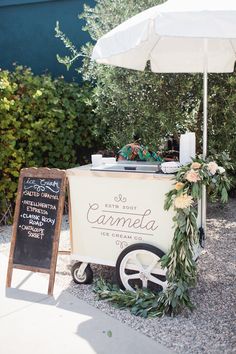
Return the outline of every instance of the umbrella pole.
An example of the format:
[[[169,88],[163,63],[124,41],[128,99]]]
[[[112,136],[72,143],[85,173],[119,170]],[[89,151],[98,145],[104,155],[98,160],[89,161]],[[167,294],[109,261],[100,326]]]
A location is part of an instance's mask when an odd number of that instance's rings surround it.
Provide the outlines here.
[[[205,159],[207,155],[207,105],[208,85],[207,64],[207,39],[205,39],[204,42],[204,59],[205,63],[204,63],[203,84],[203,159]],[[207,203],[206,198],[206,188],[204,185],[202,188],[202,200],[201,211],[202,227],[205,231],[206,229],[206,207]]]
[[[205,66],[203,77],[203,89],[204,93],[203,100],[203,159],[205,159],[207,154],[207,98],[208,92],[207,94],[208,88],[208,79],[207,70]]]

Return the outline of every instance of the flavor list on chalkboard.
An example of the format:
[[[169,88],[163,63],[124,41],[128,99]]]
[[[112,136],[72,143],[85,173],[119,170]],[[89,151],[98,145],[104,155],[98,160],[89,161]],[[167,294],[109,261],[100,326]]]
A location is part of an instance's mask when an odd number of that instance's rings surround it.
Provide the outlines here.
[[[62,180],[58,178],[23,177],[22,190],[20,201],[20,206],[17,228],[17,235],[13,259],[13,263],[23,265],[49,269],[51,261],[53,240],[55,229],[61,185]]]

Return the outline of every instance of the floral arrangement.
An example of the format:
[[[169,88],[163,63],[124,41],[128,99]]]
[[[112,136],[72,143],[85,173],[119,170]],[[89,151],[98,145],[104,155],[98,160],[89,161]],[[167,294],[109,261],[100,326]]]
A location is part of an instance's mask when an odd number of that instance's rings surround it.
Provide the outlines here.
[[[164,160],[156,153],[148,150],[148,148],[143,146],[136,143],[130,143],[121,148],[118,153],[119,155],[119,160],[129,160],[152,161],[157,161],[161,163]]]
[[[194,257],[194,245],[198,245],[201,232],[197,224],[197,208],[198,200],[200,200],[203,186],[207,187],[208,193],[215,201],[218,196],[223,203],[227,202],[228,198],[228,191],[230,188],[230,181],[227,176],[224,167],[218,165],[215,161],[205,160],[196,157],[192,162],[180,168],[175,176],[174,188],[166,194],[164,209],[169,210],[172,206],[175,211],[175,215],[173,219],[175,230],[171,248],[168,254],[164,255],[161,260],[162,267],[167,269],[167,275],[168,285],[166,289],[158,294],[154,294],[146,289],[142,290],[138,289],[135,293],[128,291],[122,291],[108,284],[101,280],[97,283],[95,290],[100,298],[105,298],[115,303],[121,307],[130,307],[132,313],[145,317],[150,316],[162,316],[166,314],[173,315],[177,313],[184,307],[193,308],[189,293],[189,289],[196,284],[196,276],[197,272]]]
[[[200,158],[196,158],[193,162],[181,167],[174,178],[176,182],[173,189],[167,193],[164,207],[167,211],[170,207],[174,207],[175,213],[174,221],[175,227],[175,231],[170,252],[161,259],[162,266],[167,268],[167,272],[168,286],[165,292],[162,293],[161,298],[163,302],[162,309],[163,313],[177,313],[183,305],[192,308],[193,306],[189,296],[189,289],[196,284],[196,265],[193,258],[194,252],[194,245],[198,244],[201,234],[197,222],[197,205],[202,193],[202,187],[207,186],[209,196],[215,201],[218,197],[224,204],[228,199],[228,191],[230,188],[230,181],[226,175],[225,169],[214,161],[205,161]]]

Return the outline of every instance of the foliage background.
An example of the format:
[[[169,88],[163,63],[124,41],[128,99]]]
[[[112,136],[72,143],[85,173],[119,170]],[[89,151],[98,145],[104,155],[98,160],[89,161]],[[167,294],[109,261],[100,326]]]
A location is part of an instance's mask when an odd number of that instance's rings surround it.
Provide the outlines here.
[[[54,167],[64,169],[71,167],[80,162],[85,162],[90,150],[96,149],[99,145],[99,138],[97,128],[97,123],[90,98],[91,90],[86,84],[82,87],[75,83],[66,83],[62,78],[54,80],[48,75],[34,76],[29,68],[15,67],[15,72],[0,71],[0,157],[0,223],[8,220],[14,203],[20,169],[24,167]]]
[[[136,136],[140,137],[143,143],[154,149],[158,148],[168,136],[173,135],[178,138],[179,134],[187,130],[193,131],[197,134],[198,152],[201,153],[202,136],[203,78],[201,74],[153,74],[147,67],[145,72],[141,72],[103,65],[96,64],[90,60],[94,43],[90,42],[78,50],[74,44],[71,54],[65,58],[58,59],[69,67],[74,61],[75,57],[83,56],[83,67],[78,69],[83,75],[83,79],[92,83],[95,87],[92,98],[96,107],[95,111],[100,121],[100,128],[103,133],[105,145],[118,149],[124,145],[133,141]],[[236,72],[230,74],[209,74],[208,107],[208,134],[209,138],[208,145],[211,155],[224,150],[228,151],[236,168]],[[130,1],[120,0],[96,0],[96,6],[92,8],[85,5],[84,12],[81,16],[86,22],[85,30],[89,32],[93,42],[120,23],[139,12],[165,1],[149,0]],[[67,48],[72,49],[72,42]],[[64,44],[68,43],[64,36]]]
[[[50,75],[34,76],[29,69],[18,67],[11,73],[7,71],[0,71],[0,182],[0,223],[6,219],[7,212],[11,210],[16,191],[19,172],[22,167],[39,166],[66,168],[85,162],[90,153],[104,147],[117,151],[124,145],[131,142],[138,136],[143,144],[156,152],[166,138],[171,135],[178,139],[179,134],[187,130],[196,132],[198,145],[197,152],[201,152],[202,128],[202,74],[153,74],[147,65],[145,73],[97,64],[90,60],[92,49],[95,41],[105,33],[131,16],[145,9],[163,2],[155,0],[115,0],[96,0],[95,8],[84,5],[84,12],[81,16],[86,22],[85,30],[90,34],[93,41],[78,49],[58,28],[55,34],[66,44],[69,54],[66,58],[57,58],[68,67],[78,58],[83,57],[83,66],[77,69],[82,73],[85,84],[80,86],[75,83],[66,83],[61,79],[53,80]],[[211,154],[220,153],[224,150],[228,152],[236,169],[236,72],[230,74],[209,74],[208,132],[209,138],[208,148]]]

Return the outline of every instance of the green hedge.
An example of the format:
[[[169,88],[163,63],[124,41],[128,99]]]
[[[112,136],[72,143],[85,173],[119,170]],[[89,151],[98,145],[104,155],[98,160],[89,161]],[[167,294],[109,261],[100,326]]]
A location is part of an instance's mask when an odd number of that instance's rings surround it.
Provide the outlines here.
[[[85,155],[81,156],[80,152],[86,152],[90,148],[99,145],[99,139],[97,129],[97,124],[89,97],[92,89],[88,86],[81,87],[75,83],[66,83],[62,78],[54,80],[48,75],[34,76],[29,68],[17,66],[14,72],[0,71],[0,171],[0,223],[4,223],[11,215],[12,207],[14,203],[20,169],[24,167],[41,166],[54,167],[64,169],[71,167],[87,158]]]

